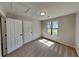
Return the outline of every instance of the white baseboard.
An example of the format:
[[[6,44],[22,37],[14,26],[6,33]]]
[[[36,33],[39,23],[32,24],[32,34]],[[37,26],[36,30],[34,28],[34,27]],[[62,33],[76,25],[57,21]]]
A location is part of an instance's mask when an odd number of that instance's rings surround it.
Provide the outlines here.
[[[69,46],[73,48],[74,48],[76,47],[72,45],[64,42],[55,41],[65,45]]]

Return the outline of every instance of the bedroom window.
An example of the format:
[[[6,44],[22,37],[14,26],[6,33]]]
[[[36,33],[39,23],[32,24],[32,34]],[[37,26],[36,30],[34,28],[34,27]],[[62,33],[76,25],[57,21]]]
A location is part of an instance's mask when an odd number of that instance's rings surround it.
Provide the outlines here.
[[[52,22],[53,21],[47,23],[47,31],[48,35],[50,35],[57,36],[58,34],[58,21],[54,21]]]

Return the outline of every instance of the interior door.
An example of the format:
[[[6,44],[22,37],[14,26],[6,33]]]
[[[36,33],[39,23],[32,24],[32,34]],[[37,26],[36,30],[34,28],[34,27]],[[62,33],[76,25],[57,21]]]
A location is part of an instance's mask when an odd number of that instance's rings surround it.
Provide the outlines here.
[[[24,43],[26,43],[32,41],[33,37],[33,34],[32,23],[31,21],[25,21],[23,22],[24,26]]]
[[[20,20],[18,20],[7,18],[6,22],[7,28],[7,53],[9,53],[13,51],[21,46],[22,46],[23,42],[22,39],[22,21]]]

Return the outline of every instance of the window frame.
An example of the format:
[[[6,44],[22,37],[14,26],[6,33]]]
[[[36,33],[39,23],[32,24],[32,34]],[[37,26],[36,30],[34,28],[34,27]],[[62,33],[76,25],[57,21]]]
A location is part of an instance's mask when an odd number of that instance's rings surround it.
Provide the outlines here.
[[[59,23],[58,21],[51,21],[47,22],[47,33],[49,34],[48,31],[48,29],[52,29],[51,30],[51,34],[50,34],[52,37],[53,35],[54,37],[53,32],[52,30],[55,29],[57,30],[57,34],[56,37],[58,35]],[[58,22],[58,28],[53,28],[53,22]],[[51,28],[48,28],[48,23],[51,22]]]

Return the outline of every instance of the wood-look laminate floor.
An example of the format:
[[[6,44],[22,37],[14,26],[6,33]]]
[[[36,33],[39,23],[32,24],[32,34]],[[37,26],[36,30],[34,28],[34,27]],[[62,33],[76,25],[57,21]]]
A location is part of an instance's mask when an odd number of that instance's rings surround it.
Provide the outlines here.
[[[66,46],[65,45],[54,42],[53,41],[54,44],[50,46],[45,45],[45,44],[40,42],[39,40],[34,40],[36,41],[33,41],[24,45],[24,46],[11,53],[5,56],[8,57],[77,57],[77,55],[75,49],[70,47]]]

